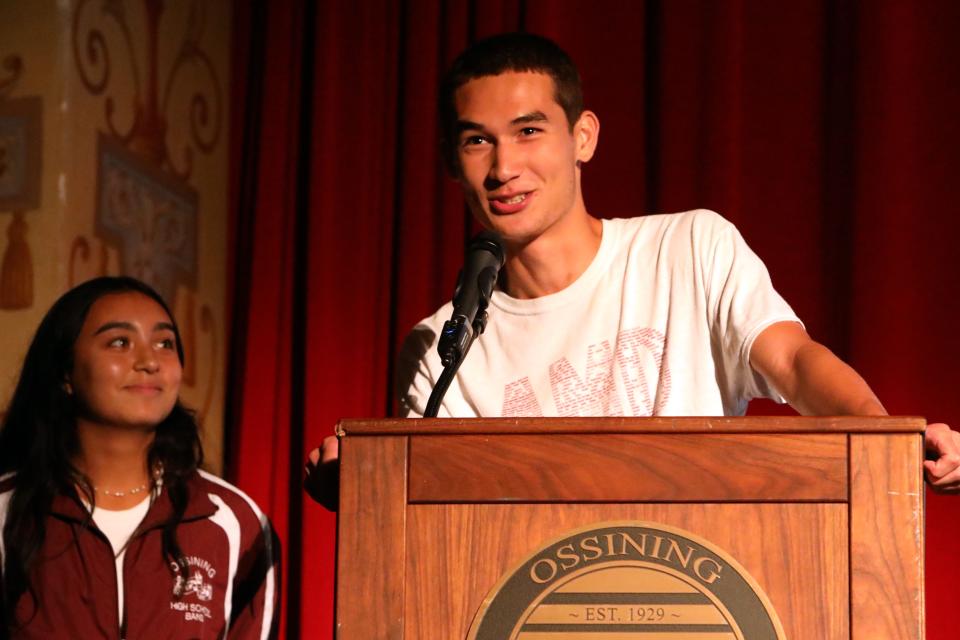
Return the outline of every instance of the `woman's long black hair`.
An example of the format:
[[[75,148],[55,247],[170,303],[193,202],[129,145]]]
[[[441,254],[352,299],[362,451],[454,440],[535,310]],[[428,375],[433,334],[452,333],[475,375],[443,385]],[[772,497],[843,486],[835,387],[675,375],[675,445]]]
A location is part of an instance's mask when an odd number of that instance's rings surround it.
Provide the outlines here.
[[[90,505],[94,504],[92,485],[73,463],[79,451],[76,424],[77,407],[75,398],[68,393],[66,383],[73,368],[74,345],[90,309],[99,298],[110,294],[139,293],[157,302],[167,313],[174,327],[178,357],[182,365],[184,360],[179,331],[169,307],[156,291],[139,280],[127,277],[100,277],[78,285],[59,298],[43,318],[26,355],[19,380],[0,431],[0,476],[15,472],[14,488],[3,529],[3,579],[1,584],[0,637],[14,624],[14,609],[25,592],[35,593],[28,577],[45,537],[45,522],[56,494],[80,498],[77,488]],[[176,528],[182,519],[188,500],[187,480],[202,462],[202,453],[196,421],[178,400],[171,413],[157,426],[155,438],[148,451],[148,469],[162,469],[163,490],[167,492],[173,506],[173,516],[163,525],[163,552],[184,570],[186,562],[176,537]]]

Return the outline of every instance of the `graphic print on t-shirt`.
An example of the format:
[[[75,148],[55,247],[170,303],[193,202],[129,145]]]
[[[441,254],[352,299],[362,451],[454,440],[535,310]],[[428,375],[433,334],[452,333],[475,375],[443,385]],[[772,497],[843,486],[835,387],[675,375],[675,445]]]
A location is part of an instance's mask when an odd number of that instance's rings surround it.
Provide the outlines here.
[[[666,351],[665,335],[653,328],[637,328],[621,332],[616,339],[614,349],[607,340],[587,346],[586,369],[582,376],[565,356],[548,366],[548,378],[557,416],[623,416],[625,404],[630,409],[629,416],[656,416],[670,396],[671,378],[665,355]],[[543,416],[543,409],[528,375],[504,385],[502,417]]]

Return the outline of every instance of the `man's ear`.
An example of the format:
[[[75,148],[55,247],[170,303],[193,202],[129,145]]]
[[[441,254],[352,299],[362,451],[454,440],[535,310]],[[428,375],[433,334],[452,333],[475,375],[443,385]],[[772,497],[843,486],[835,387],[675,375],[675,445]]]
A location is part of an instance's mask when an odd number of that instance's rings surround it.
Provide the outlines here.
[[[573,131],[573,135],[576,147],[576,157],[578,164],[588,162],[592,157],[595,151],[598,141],[600,126],[598,117],[592,111],[586,110],[582,112],[574,126]]]
[[[61,387],[65,393],[69,396],[73,396],[73,388],[71,383],[68,377],[61,383]]]

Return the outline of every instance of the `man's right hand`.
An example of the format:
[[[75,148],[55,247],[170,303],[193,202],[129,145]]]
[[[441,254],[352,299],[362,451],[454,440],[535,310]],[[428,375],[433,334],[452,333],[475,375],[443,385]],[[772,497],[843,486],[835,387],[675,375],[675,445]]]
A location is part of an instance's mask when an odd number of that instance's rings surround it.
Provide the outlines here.
[[[337,511],[339,492],[339,442],[337,436],[328,436],[323,441],[321,447],[314,449],[310,452],[305,466],[304,489],[315,501],[331,511]]]
[[[935,492],[949,494],[960,494],[960,433],[952,430],[948,425],[940,423],[928,424],[925,434],[925,444],[927,452],[933,456],[933,460],[925,460],[924,465],[927,480]]]

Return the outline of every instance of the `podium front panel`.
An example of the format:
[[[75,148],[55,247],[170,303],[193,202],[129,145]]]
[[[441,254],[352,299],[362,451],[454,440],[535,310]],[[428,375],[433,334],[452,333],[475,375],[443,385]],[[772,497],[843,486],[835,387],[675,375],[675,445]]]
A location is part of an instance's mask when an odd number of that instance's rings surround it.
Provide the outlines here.
[[[742,419],[559,420],[554,431],[552,421],[477,421],[479,428],[468,432],[469,421],[363,421],[342,440],[337,597],[337,637],[343,640],[465,640],[475,619],[518,564],[559,538],[604,525],[650,526],[679,531],[719,549],[744,570],[775,613],[783,638],[873,640],[883,638],[923,639],[923,545],[922,420],[911,418],[853,419]],[[684,637],[647,626],[637,638]],[[707,631],[696,639],[732,640],[736,633]],[[595,637],[573,625],[574,632],[555,636],[567,640]],[[539,632],[509,636],[542,640],[556,634]]]

